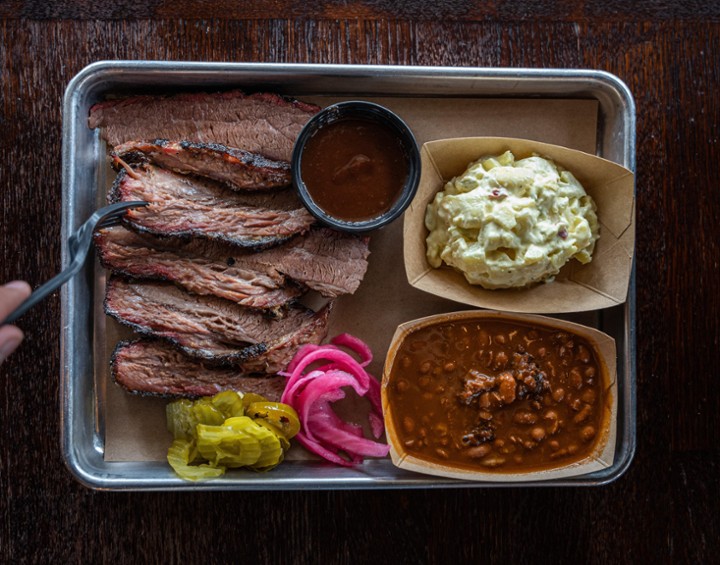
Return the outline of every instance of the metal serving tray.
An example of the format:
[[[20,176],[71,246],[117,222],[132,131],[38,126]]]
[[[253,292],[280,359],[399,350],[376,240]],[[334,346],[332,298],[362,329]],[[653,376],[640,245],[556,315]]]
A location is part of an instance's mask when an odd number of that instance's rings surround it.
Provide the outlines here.
[[[67,237],[93,212],[103,191],[101,168],[106,167],[105,146],[97,132],[87,128],[89,106],[109,95],[188,89],[212,89],[240,87],[246,90],[266,90],[298,96],[309,95],[419,97],[585,99],[597,100],[599,108],[596,154],[635,171],[635,108],[631,93],[615,75],[593,70],[567,70],[260,64],[113,61],[95,63],[82,70],[68,85],[64,99],[62,263],[68,265]],[[466,482],[421,475],[399,470],[388,460],[371,460],[356,468],[343,468],[317,462],[287,461],[268,474],[230,473],[224,478],[195,485],[178,479],[165,462],[109,462],[104,460],[103,390],[93,378],[98,348],[94,341],[104,337],[96,332],[97,301],[93,261],[88,261],[83,273],[69,282],[61,292],[62,323],[61,422],[62,450],[67,467],[80,482],[92,488],[114,490],[266,490],[539,486],[600,486],[619,478],[632,462],[636,444],[635,299],[635,269],[632,273],[627,303],[592,314],[592,324],[616,338],[618,346],[618,407],[617,440],[614,464],[607,469],[587,475],[551,481],[519,483]]]

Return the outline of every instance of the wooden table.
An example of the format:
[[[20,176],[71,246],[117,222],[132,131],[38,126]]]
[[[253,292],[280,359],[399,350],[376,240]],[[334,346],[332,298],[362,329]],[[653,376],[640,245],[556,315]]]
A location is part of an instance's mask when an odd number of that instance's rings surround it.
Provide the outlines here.
[[[638,448],[629,472],[609,486],[591,489],[471,489],[392,492],[197,493],[94,493],[75,482],[64,468],[59,447],[59,301],[56,295],[27,315],[21,324],[28,336],[23,346],[0,370],[0,562],[243,562],[479,562],[486,556],[498,561],[627,562],[709,562],[718,559],[720,480],[718,365],[720,304],[720,133],[720,4],[655,2],[649,7],[620,1],[554,2],[552,8],[529,2],[457,2],[442,0],[394,3],[390,0],[336,2],[184,1],[90,3],[71,0],[56,6],[33,0],[10,0],[0,4],[0,282],[23,277],[36,286],[60,269],[61,103],[66,84],[83,66],[100,59],[137,59],[589,68],[611,71],[627,83],[636,98],[638,122],[637,154]]]

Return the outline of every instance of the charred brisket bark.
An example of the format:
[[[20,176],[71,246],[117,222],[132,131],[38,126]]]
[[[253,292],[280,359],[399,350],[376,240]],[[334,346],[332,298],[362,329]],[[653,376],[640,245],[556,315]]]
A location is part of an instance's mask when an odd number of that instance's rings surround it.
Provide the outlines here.
[[[327,333],[330,304],[317,313],[300,306],[290,307],[282,318],[272,319],[252,310],[220,298],[191,295],[173,285],[148,282],[129,282],[113,276],[108,280],[105,301],[105,310],[107,314],[144,335],[160,337],[192,357],[215,364],[252,366],[257,372],[273,372],[285,367],[298,347],[305,343],[319,343]]]
[[[276,272],[259,270],[245,267],[237,258],[245,254],[237,247],[214,242],[194,240],[186,241],[172,238],[166,239],[137,234],[122,227],[118,226],[101,230],[95,234],[95,241],[103,266],[116,272],[137,278],[171,281],[191,292],[200,295],[212,295],[229,300],[248,307],[269,310],[281,307],[302,294],[300,286],[286,284],[285,277]]]
[[[287,281],[290,279],[330,297],[353,293],[359,285],[366,271],[368,251],[367,240],[324,228],[316,228],[277,247],[256,253],[250,253],[231,245],[209,241],[160,238],[138,234],[119,226],[101,230],[94,235],[101,262],[106,268],[132,277],[171,281],[196,294],[218,296],[252,308],[276,309],[302,294],[302,288]]]
[[[180,94],[171,96],[138,96],[99,103],[91,108],[88,123],[90,128],[102,128],[101,135],[113,146],[137,139],[181,139],[203,143],[218,143],[232,147],[236,147],[274,159],[290,161],[294,143],[300,131],[310,117],[320,110],[317,106],[267,93],[246,94],[237,90],[223,93]]]
[[[290,166],[288,162],[269,160],[260,155],[214,143],[209,144],[184,141],[171,141],[160,139],[152,141],[131,141],[116,147],[112,154],[125,161],[134,162],[141,160],[148,160],[162,167],[183,174],[192,174],[210,178],[224,183],[234,190],[248,190],[271,189],[289,186],[291,182]]]
[[[158,235],[182,237],[195,237],[223,241],[246,247],[259,249],[279,244],[293,236],[308,230],[315,220],[301,204],[292,190],[240,194],[210,180],[184,176],[146,163],[129,172],[121,170],[110,192],[110,201],[143,200],[149,202],[149,206],[129,211],[124,219],[137,231]]]
[[[113,380],[130,392],[135,394],[171,397],[193,397],[213,395],[223,390],[234,390],[242,392],[259,394],[273,401],[279,401],[285,386],[285,378],[280,376],[262,377],[249,376],[253,372],[241,367],[212,367],[200,361],[190,358],[163,342],[156,340],[141,339],[133,342],[120,342],[114,351],[111,362]]]

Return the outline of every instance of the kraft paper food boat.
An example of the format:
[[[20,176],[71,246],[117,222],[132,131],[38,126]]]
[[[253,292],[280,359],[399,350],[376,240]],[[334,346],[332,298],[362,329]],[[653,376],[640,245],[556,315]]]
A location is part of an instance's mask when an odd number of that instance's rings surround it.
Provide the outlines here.
[[[611,467],[614,459],[617,430],[617,353],[614,339],[601,331],[578,324],[536,315],[522,315],[491,311],[463,311],[453,313],[433,315],[401,324],[396,331],[386,359],[381,387],[383,412],[392,463],[402,469],[425,474],[464,480],[502,482],[541,481],[578,476]],[[394,419],[393,408],[387,393],[391,371],[398,351],[406,338],[419,329],[439,323],[459,320],[470,322],[481,322],[485,320],[498,320],[523,322],[556,329],[562,329],[585,338],[594,350],[600,366],[606,398],[602,429],[592,453],[583,460],[559,467],[518,473],[500,472],[485,472],[481,466],[476,470],[450,465],[444,465],[420,459],[406,451],[399,438]]]
[[[413,202],[406,212],[404,223],[404,259],[409,283],[418,289],[459,302],[480,307],[515,312],[556,313],[585,311],[611,307],[625,302],[631,274],[635,235],[634,216],[634,174],[626,168],[596,156],[559,146],[529,140],[497,137],[447,139],[425,143],[421,148],[422,173],[419,189]],[[438,269],[431,268],[426,258],[426,239],[428,232],[424,223],[426,206],[450,179],[463,173],[469,164],[484,156],[503,154],[508,149],[519,159],[536,154],[548,158],[573,173],[596,203],[600,234],[591,263],[584,265],[572,259],[562,269],[554,281],[520,289],[489,290],[468,283],[460,272],[445,265]]]

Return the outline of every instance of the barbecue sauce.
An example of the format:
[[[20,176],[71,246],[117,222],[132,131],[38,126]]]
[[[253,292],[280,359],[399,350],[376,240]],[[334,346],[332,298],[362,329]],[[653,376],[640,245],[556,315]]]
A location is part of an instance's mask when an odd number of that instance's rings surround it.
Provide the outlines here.
[[[301,167],[302,178],[313,201],[329,215],[340,220],[353,222],[373,219],[388,211],[398,199],[409,172],[408,161],[400,140],[391,128],[380,123],[355,119],[346,119],[328,124],[319,129],[307,142],[302,156]]]

